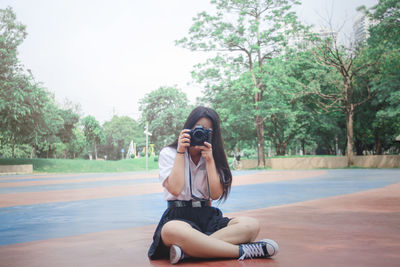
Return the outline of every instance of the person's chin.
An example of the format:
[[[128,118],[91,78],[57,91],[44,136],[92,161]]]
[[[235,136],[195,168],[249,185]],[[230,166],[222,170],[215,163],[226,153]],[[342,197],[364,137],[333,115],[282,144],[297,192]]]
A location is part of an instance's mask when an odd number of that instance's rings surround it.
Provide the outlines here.
[[[201,146],[191,146],[190,149],[191,151],[196,152],[201,151]]]

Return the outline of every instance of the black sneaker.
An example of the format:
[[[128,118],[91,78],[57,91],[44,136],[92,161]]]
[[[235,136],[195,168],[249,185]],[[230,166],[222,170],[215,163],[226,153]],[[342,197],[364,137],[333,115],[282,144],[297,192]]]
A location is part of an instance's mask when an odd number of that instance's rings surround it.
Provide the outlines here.
[[[250,258],[269,258],[277,254],[279,250],[279,246],[278,245],[274,240],[268,239],[264,239],[259,241],[250,243],[244,244],[239,245],[239,253],[240,255],[238,260],[242,260]]]
[[[181,261],[185,258],[185,256],[183,252],[180,247],[176,245],[172,245],[170,248],[170,263],[172,264],[176,264]]]

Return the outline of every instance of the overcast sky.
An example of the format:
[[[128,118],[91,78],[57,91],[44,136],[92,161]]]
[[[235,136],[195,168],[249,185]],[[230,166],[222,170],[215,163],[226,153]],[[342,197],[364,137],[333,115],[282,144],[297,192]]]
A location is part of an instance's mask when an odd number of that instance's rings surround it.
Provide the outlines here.
[[[112,118],[113,114],[130,116],[135,119],[139,118],[138,101],[148,93],[162,86],[177,86],[188,94],[191,103],[195,103],[195,98],[201,95],[201,87],[192,83],[191,74],[192,66],[205,60],[206,54],[191,51],[175,46],[173,41],[185,37],[195,14],[211,8],[208,0],[46,0],[0,0],[0,8],[13,7],[19,21],[27,26],[28,37],[19,48],[19,58],[26,68],[31,70],[36,80],[42,82],[47,89],[55,94],[57,101],[61,103],[65,99],[81,104],[83,115],[93,115],[102,123]],[[324,19],[331,17],[335,28],[346,22],[342,31],[351,36],[353,22],[357,15],[356,8],[361,5],[372,6],[379,0],[303,0],[301,6],[296,9],[301,20],[306,24],[324,25]]]

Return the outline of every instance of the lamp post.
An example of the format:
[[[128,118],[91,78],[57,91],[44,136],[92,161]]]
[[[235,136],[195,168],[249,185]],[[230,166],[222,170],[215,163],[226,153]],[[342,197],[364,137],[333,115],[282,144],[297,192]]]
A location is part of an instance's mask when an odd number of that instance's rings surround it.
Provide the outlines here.
[[[148,136],[152,136],[152,135],[148,130],[148,122],[146,122],[145,130],[144,132],[146,135],[146,148],[145,152],[146,162],[146,172],[148,169]]]

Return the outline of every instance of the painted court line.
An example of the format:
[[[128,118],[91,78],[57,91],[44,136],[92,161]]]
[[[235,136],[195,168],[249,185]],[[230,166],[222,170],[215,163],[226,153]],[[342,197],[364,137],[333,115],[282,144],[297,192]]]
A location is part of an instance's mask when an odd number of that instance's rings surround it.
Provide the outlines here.
[[[24,182],[33,181],[74,181],[78,181],[79,179],[86,180],[96,179],[96,180],[119,179],[135,179],[154,178],[158,178],[158,171],[150,171],[148,172],[119,173],[97,173],[85,174],[68,174],[62,175],[58,174],[50,175],[52,174],[44,175],[31,175],[27,176],[21,175],[10,176],[4,177],[0,176],[0,187],[4,183]],[[237,177],[240,176],[263,172],[259,170],[238,170],[236,171],[232,171],[232,174]],[[269,172],[272,173],[272,171]]]
[[[158,178],[154,178],[132,179],[128,178],[124,179],[117,179],[103,179],[99,180],[97,179],[73,181],[56,181],[40,183],[41,182],[29,182],[21,184],[22,183],[10,183],[3,185],[0,184],[0,194],[14,193],[19,192],[39,192],[58,190],[78,189],[85,188],[101,187],[121,185],[139,184],[148,183],[154,183],[158,181]]]
[[[151,193],[157,193],[162,192],[161,184],[157,181],[156,183],[148,184],[139,184],[118,186],[114,185],[107,187],[96,187],[96,184],[89,188],[79,188],[79,186],[68,190],[67,189],[54,191],[36,192],[16,192],[12,193],[4,188],[5,193],[0,195],[0,208],[4,207],[22,205],[29,205],[43,203],[47,203],[67,201],[73,201],[90,199],[115,197],[133,195],[141,195]],[[241,171],[233,171],[233,186],[247,184],[254,184],[285,180],[289,180],[307,178],[311,178],[317,176],[326,174],[326,171],[316,170],[311,171]]]
[[[10,180],[10,181],[21,180],[30,180],[63,179],[89,178],[110,177],[123,177],[125,176],[133,178],[136,177],[142,178],[157,177],[158,175],[158,171],[153,170],[151,171],[137,171],[133,172],[111,173],[82,173],[60,174],[33,174],[25,175],[27,174],[13,175],[0,175],[0,182]]]
[[[277,240],[281,249],[278,255],[272,259],[256,259],[241,261],[235,259],[190,261],[183,262],[178,266],[196,266],[207,267],[211,266],[234,267],[252,266],[307,267],[334,267],[341,266],[364,267],[374,266],[397,267],[399,262],[400,230],[398,223],[400,208],[400,183],[386,187],[357,193],[275,207],[224,214],[229,217],[246,216],[258,218],[261,228],[258,238],[267,237]],[[32,267],[75,266],[94,266],[98,267],[119,266],[171,266],[168,260],[150,261],[147,257],[147,250],[150,245],[155,225],[146,226],[100,232],[17,244],[0,247],[0,266],[28,266]]]
[[[118,229],[142,226],[156,223],[164,210],[166,205],[162,198],[162,193],[141,195],[65,202],[9,207],[0,209],[0,245],[5,245],[61,237]],[[370,170],[338,171],[329,171],[324,175],[312,178],[281,181],[267,183],[243,185],[233,187],[228,201],[219,205],[224,213],[256,209],[330,197],[354,193],[382,187],[400,182],[400,172],[396,170],[386,170],[383,176],[381,171]]]
[[[23,180],[10,182],[0,181],[0,194],[22,192],[36,192],[40,191],[63,190],[84,188],[99,187],[110,185],[122,185],[134,183],[134,184],[143,183],[153,183],[158,181],[157,177],[144,178],[127,176],[128,177],[118,177],[83,178],[75,177],[71,179],[54,180],[50,178],[45,180]],[[288,173],[282,177],[273,173],[269,173],[251,172],[251,179],[240,179],[240,175],[236,175],[234,180],[233,178],[233,185],[264,182],[268,178],[272,181],[276,181],[282,179],[298,179],[302,177],[310,177],[322,174],[323,170],[318,172],[308,173],[300,177],[295,173],[290,174]]]
[[[161,193],[163,190],[161,185],[158,181],[157,183],[137,184],[131,185],[90,188],[66,190],[39,192],[28,192],[4,194],[0,194],[0,208],[13,206],[30,205],[45,203],[50,203],[85,200],[92,199],[98,199],[125,196],[149,194],[156,193]]]

